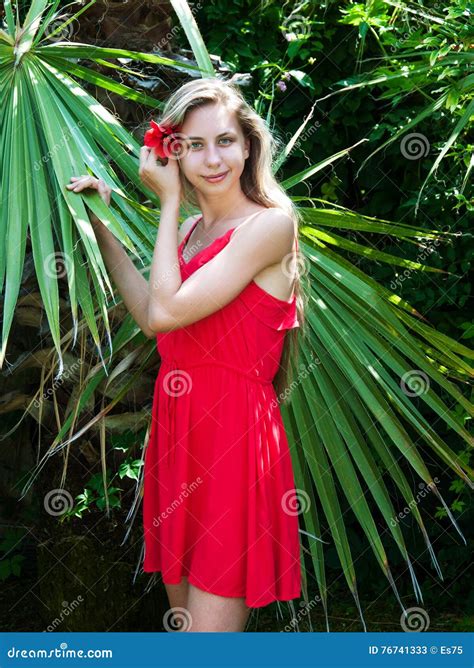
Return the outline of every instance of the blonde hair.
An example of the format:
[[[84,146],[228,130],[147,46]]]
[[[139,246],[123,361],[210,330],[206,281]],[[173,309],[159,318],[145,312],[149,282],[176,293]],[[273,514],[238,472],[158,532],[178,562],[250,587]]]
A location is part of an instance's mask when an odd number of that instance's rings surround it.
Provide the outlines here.
[[[246,160],[244,169],[240,179],[242,191],[252,201],[266,207],[278,207],[290,216],[295,226],[295,234],[298,238],[298,228],[301,217],[295,205],[277,181],[273,173],[273,161],[283,147],[282,142],[270,130],[265,120],[249,105],[236,85],[218,78],[202,78],[187,82],[174,92],[166,101],[158,122],[163,125],[181,127],[187,114],[193,109],[215,103],[223,104],[229,111],[234,112],[244,136],[250,140],[249,156]],[[289,387],[293,382],[293,368],[299,359],[298,336],[300,332],[304,335],[306,297],[301,280],[307,272],[305,259],[301,251],[297,254],[295,286],[296,308],[300,327],[288,330],[286,334],[279,368],[273,380],[274,389],[281,400],[285,401]],[[194,188],[180,169],[184,206],[196,207],[198,202]]]

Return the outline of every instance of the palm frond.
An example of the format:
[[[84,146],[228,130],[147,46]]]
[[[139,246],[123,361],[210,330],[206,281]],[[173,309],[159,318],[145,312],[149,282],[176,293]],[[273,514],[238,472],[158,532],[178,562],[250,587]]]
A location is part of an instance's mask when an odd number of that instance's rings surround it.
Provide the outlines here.
[[[114,117],[76,82],[81,79],[151,108],[160,109],[163,104],[75,61],[79,59],[98,63],[123,57],[174,67],[178,65],[173,59],[121,49],[113,49],[66,43],[44,44],[46,30],[57,17],[58,1],[51,4],[44,0],[35,0],[31,4],[22,27],[16,25],[9,2],[6,6],[8,32],[2,31],[0,47],[0,106],[1,128],[0,143],[4,157],[0,174],[2,195],[5,205],[0,213],[2,250],[0,254],[0,288],[5,287],[0,366],[4,363],[9,335],[19,291],[28,234],[30,235],[40,291],[59,361],[58,378],[63,370],[60,337],[58,278],[54,267],[57,259],[64,263],[71,300],[71,314],[77,332],[78,304],[82,307],[98,352],[102,356],[98,331],[94,321],[89,292],[93,285],[98,307],[103,316],[108,339],[111,346],[110,328],[107,316],[107,303],[113,291],[87,211],[86,205],[141,263],[141,253],[149,247],[149,224],[157,225],[157,215],[148,210],[146,221],[138,212],[134,202],[138,194],[143,194],[158,210],[159,201],[156,195],[144,187],[138,175],[139,144]],[[74,194],[65,188],[71,176],[89,173],[105,180],[113,190],[113,207],[107,208],[97,194]],[[127,189],[122,187],[114,170],[113,163],[128,179]],[[84,260],[92,270],[91,286],[82,267]],[[90,3],[55,29],[61,28],[94,3]],[[179,69],[200,70],[196,67],[179,62]],[[148,208],[141,205],[142,214]]]

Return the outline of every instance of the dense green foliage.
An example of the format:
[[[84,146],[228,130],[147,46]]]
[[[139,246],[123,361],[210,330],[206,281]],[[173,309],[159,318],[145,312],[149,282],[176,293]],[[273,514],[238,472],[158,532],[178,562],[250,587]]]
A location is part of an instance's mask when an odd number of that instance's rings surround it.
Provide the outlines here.
[[[393,237],[363,233],[367,242],[380,250],[423,262],[450,272],[440,278],[427,272],[401,271],[382,263],[368,262],[356,256],[350,258],[377,280],[402,296],[442,332],[469,345],[474,337],[470,273],[473,252],[472,217],[474,206],[472,183],[473,149],[472,137],[474,74],[474,36],[473,3],[468,1],[394,3],[379,1],[360,3],[348,2],[256,3],[249,0],[216,0],[201,6],[196,17],[210,53],[219,54],[233,73],[252,73],[248,86],[261,113],[271,110],[275,123],[275,132],[288,142],[316,101],[314,116],[281,172],[284,178],[302,170],[313,162],[367,137],[370,141],[356,148],[350,159],[329,168],[298,189],[300,195],[321,198],[370,216],[456,232],[460,235],[448,244],[428,243],[424,252],[417,247],[396,243]],[[468,552],[445,527],[446,511],[431,501],[425,501],[435,533],[434,543],[453,595],[462,593],[463,579],[460,575],[468,565]],[[460,481],[445,481],[446,471],[438,469],[452,510],[466,528],[474,524],[472,500],[468,487]],[[380,591],[385,581],[374,579],[373,562],[366,558],[357,560],[358,576],[362,577],[364,590]],[[416,211],[417,199],[427,176],[461,119],[465,122],[438,168],[424,188]],[[416,132],[414,149],[418,159],[407,159],[401,149],[403,135]],[[456,447],[467,463],[472,461],[472,451],[459,440]],[[411,128],[406,127],[443,96],[443,102]],[[442,606],[439,587],[428,588],[428,600]],[[328,563],[338,573],[336,550],[329,549]],[[359,542],[356,522],[350,530],[351,546]],[[466,611],[474,612],[474,595],[466,599]],[[399,561],[395,548],[389,551],[390,563]],[[469,416],[462,410],[459,417],[468,423]],[[381,151],[364,161],[387,142],[391,142]]]
[[[183,13],[184,2],[174,1],[176,26],[185,26],[171,46],[190,48],[201,67],[208,63],[207,53],[219,55],[232,74],[238,74],[257,110],[267,118],[285,145],[297,136],[278,173],[301,208],[305,223],[304,250],[312,254],[312,298],[324,296],[332,306],[335,326],[340,313],[348,318],[363,313],[357,289],[373,299],[373,310],[366,309],[381,339],[372,338],[375,350],[383,338],[408,323],[409,304],[450,339],[425,340],[418,350],[433,366],[433,388],[449,409],[440,419],[442,405],[417,396],[412,403],[427,423],[412,421],[409,429],[422,461],[408,459],[402,463],[412,493],[428,476],[424,463],[449,504],[444,508],[434,495],[416,494],[434,550],[452,594],[458,593],[469,554],[447,516],[450,511],[467,536],[474,519],[467,483],[451,475],[457,459],[470,469],[473,454],[466,444],[468,421],[467,351],[455,342],[470,344],[474,331],[469,305],[472,238],[468,223],[473,209],[471,178],[472,146],[468,133],[473,111],[472,9],[468,2],[434,3],[351,2],[287,3],[218,0],[189,3],[204,39],[191,35]],[[343,478],[328,476],[326,495],[317,490],[322,537],[332,544],[323,551],[319,542],[308,549],[309,592],[326,592],[326,583],[338,589],[342,570],[353,593],[376,599],[387,590],[392,575],[401,595],[413,596],[399,529],[403,528],[426,601],[438,600],[444,587],[432,585],[435,572],[415,516],[406,512],[391,535],[388,531],[390,508],[384,496],[385,483],[397,509],[405,503],[389,468],[372,462],[353,449],[342,475],[355,486],[347,490]],[[67,129],[69,119],[88,121],[71,149],[71,161],[98,173],[104,148],[110,160],[103,172],[115,186],[113,215],[88,196],[99,214],[110,215],[123,242],[132,239],[145,262],[150,260],[150,225],[157,225],[151,211],[133,200],[146,197],[135,173],[138,144],[117,123],[105,148],[100,141],[112,119],[95,104],[94,93],[101,86],[149,110],[159,108],[159,103],[118,83],[111,63],[107,79],[85,68],[118,55],[109,49],[93,55],[86,45],[74,51],[45,42],[27,60],[27,68],[40,75],[47,105],[41,108],[39,91],[31,99],[43,112],[35,127],[46,146],[53,138],[47,110]],[[107,440],[107,470],[96,460],[63,521],[81,522],[93,513],[122,513],[130,507],[130,491],[141,474],[137,441],[145,437],[145,431],[124,431]],[[104,415],[143,378],[142,372],[153,355],[152,345],[139,350],[129,318],[115,330],[114,351],[123,357],[108,380],[100,367],[101,359],[81,387],[80,408],[87,415],[95,400]],[[295,443],[313,416],[310,410],[323,405],[324,389],[333,390],[330,370],[336,373],[347,342],[343,341],[314,384],[309,380],[294,392],[293,412],[287,413]],[[392,399],[387,421],[391,427],[411,402],[400,396],[395,358],[387,355],[395,386],[361,378],[361,386],[370,398]],[[92,303],[101,305],[105,325],[110,305],[92,272],[92,283],[77,298],[97,345],[100,338]],[[368,507],[354,508],[356,480],[368,483],[380,467],[377,502],[367,494]],[[67,169],[55,155],[43,168],[58,197]],[[336,412],[324,423],[321,438],[334,471],[338,458],[330,432],[338,422]],[[332,324],[320,316],[304,353],[313,348],[319,355]],[[88,93],[76,107],[73,92],[63,91],[57,72],[76,78]],[[9,41],[0,39],[0,84],[9,82],[11,61]],[[419,436],[428,423],[451,449],[434,452]],[[59,346],[59,323],[56,279],[44,285],[44,293],[57,297],[48,309],[56,328],[54,343]],[[310,455],[306,463],[295,457],[298,478],[310,492],[309,471],[319,480]],[[335,160],[306,179],[302,172],[357,143],[347,159]],[[354,343],[369,342],[370,326],[354,317]],[[54,442],[61,441],[75,427],[70,409]],[[18,573],[22,562],[16,554],[0,573],[5,578]],[[331,294],[333,259],[346,282]],[[442,381],[456,379],[465,395],[461,403]],[[416,359],[407,336],[407,348],[399,350],[412,370]],[[79,242],[76,215],[66,213],[73,235],[66,240]],[[342,521],[336,530],[326,522],[333,511]],[[433,228],[460,235],[437,238],[429,234]],[[84,137],[94,146],[93,156],[85,158]],[[29,78],[17,81],[19,95],[28,90]],[[303,519],[319,534],[318,516]],[[348,359],[350,371],[361,369],[356,355]],[[79,436],[102,418],[96,414],[81,430]],[[157,66],[168,64],[156,54],[147,61]],[[100,433],[101,456],[106,453],[105,428]],[[397,232],[383,226],[383,220],[400,224]],[[139,352],[138,361],[126,346],[130,341]],[[109,380],[114,382],[118,396],[110,397]],[[91,246],[85,256],[97,257],[97,247]],[[6,553],[13,539],[10,535],[2,546]],[[92,359],[92,345],[80,354]],[[77,318],[72,290],[69,305]],[[122,193],[120,183],[125,175],[129,179]],[[343,260],[364,272],[357,275]],[[385,556],[391,570],[384,578]],[[466,610],[472,610],[473,600],[466,600]],[[8,302],[12,314],[16,294]],[[21,4],[23,16],[31,3]],[[123,141],[129,152],[117,150]],[[84,266],[77,254],[77,270]],[[443,272],[429,272],[425,264]],[[361,215],[351,217],[345,209]]]
[[[219,54],[233,72],[249,72],[253,76],[249,88],[261,113],[270,110],[275,120],[275,132],[288,141],[317,100],[311,126],[285,166],[283,176],[300,171],[312,161],[334,153],[364,137],[371,141],[358,147],[348,161],[331,168],[300,190],[300,195],[310,194],[371,216],[429,227],[443,228],[466,233],[454,244],[430,249],[428,263],[452,272],[452,276],[434,280],[426,273],[413,272],[403,283],[401,294],[437,324],[449,326],[455,338],[472,338],[474,331],[468,320],[469,280],[464,280],[472,259],[472,238],[469,228],[469,213],[473,212],[472,184],[465,171],[473,165],[473,146],[467,123],[424,192],[416,220],[414,205],[425,178],[450,134],[471,103],[471,129],[472,125],[474,38],[471,3],[463,1],[442,4],[438,2],[406,3],[406,10],[381,1],[363,3],[307,2],[282,6],[278,3],[216,0],[203,5],[197,13],[200,28],[210,52]],[[416,129],[429,143],[427,154],[411,160],[405,158],[397,140],[359,169],[365,158],[405,127],[439,97],[441,91],[446,93],[446,103],[422,120]],[[395,278],[391,267],[370,267],[371,274],[388,284]],[[347,88],[358,80],[369,81],[385,75],[385,80],[358,88]],[[376,247],[396,252],[396,247],[387,246],[387,239],[378,237]],[[422,65],[435,62],[438,66],[414,75]],[[451,317],[440,315],[448,310],[455,314],[454,323]],[[285,91],[278,88],[278,82],[285,82]],[[413,247],[412,258],[420,251]],[[409,247],[402,250],[410,257]]]

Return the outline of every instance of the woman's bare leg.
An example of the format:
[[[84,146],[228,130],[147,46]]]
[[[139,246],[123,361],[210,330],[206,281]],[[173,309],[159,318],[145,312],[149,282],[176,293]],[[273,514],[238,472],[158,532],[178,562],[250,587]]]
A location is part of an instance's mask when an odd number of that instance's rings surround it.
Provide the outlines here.
[[[178,625],[182,625],[181,621],[182,613],[181,615],[182,610],[187,608],[188,591],[189,585],[187,576],[183,576],[179,584],[164,584],[166,590],[171,610],[176,609],[176,614],[173,615],[174,619],[168,621],[167,626],[171,626],[175,629]]]
[[[251,609],[245,605],[245,598],[219,596],[202,590],[189,583],[188,598],[186,607],[189,614],[188,623],[183,626],[182,630],[189,632],[243,632]]]

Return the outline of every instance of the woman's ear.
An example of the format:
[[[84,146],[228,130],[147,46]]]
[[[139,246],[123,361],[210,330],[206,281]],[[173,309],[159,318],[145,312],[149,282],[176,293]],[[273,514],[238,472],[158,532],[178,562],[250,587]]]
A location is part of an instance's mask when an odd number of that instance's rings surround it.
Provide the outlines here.
[[[250,139],[246,138],[244,142],[245,149],[244,150],[244,157],[246,160],[249,156],[250,152]]]

